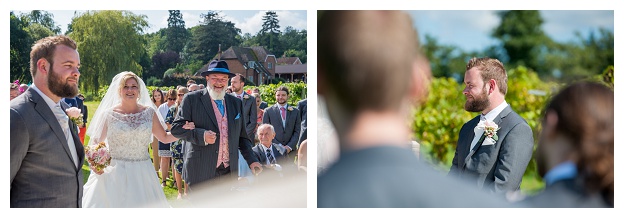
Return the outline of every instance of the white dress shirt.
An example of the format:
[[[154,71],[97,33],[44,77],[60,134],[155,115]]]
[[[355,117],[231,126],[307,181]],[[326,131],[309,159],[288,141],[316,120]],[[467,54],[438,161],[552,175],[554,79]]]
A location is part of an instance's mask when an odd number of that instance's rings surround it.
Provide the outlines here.
[[[492,110],[486,114],[485,115],[481,114],[480,117],[480,122],[487,120],[487,121],[492,122],[502,111],[504,109],[508,106],[508,102],[504,101],[502,103]],[[475,131],[475,135],[471,143],[470,151],[471,150],[472,150],[477,143],[479,139],[480,139],[484,132],[484,130],[482,129],[478,129],[476,126],[474,130]]]

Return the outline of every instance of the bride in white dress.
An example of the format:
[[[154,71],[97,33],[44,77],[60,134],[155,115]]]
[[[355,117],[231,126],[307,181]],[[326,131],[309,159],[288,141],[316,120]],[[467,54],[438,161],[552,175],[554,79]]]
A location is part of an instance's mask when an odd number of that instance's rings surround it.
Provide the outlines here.
[[[109,149],[112,158],[110,166],[97,173],[92,167],[88,180],[84,186],[82,207],[170,207],[154,171],[148,151],[148,147],[152,141],[152,134],[160,141],[167,143],[178,140],[174,136],[164,130],[165,124],[162,117],[156,111],[155,105],[151,101],[146,86],[138,76],[131,72],[123,72],[115,76],[106,94],[97,109],[86,134],[90,136],[90,145],[105,141]],[[185,128],[194,129],[193,123],[188,123]]]

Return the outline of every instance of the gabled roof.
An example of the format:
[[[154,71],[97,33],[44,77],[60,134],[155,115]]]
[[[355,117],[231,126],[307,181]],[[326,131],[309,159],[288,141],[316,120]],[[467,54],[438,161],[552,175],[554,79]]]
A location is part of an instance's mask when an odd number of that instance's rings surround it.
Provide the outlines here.
[[[277,59],[277,65],[289,65],[298,64],[302,64],[299,58],[297,57],[281,57]]]
[[[274,55],[265,48],[261,46],[245,47],[232,46],[222,53],[221,59],[238,59],[241,63],[245,63],[251,61],[260,61],[264,62],[266,60],[266,56]]]
[[[307,73],[307,64],[297,64],[293,65],[277,65],[275,68],[275,72],[276,74],[285,73]]]

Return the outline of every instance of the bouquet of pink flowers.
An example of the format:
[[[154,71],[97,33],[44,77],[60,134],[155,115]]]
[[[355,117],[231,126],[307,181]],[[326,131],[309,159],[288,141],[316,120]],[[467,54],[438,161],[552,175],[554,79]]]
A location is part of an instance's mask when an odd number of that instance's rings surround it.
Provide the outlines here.
[[[97,145],[85,147],[85,155],[90,166],[90,168],[100,175],[102,171],[103,171],[103,169],[110,165],[111,157],[108,148],[105,143],[106,142],[101,142],[97,144]]]
[[[81,112],[81,109],[79,109],[76,107],[71,107],[65,110],[71,121],[72,120],[76,125],[81,126],[83,123],[83,116]]]

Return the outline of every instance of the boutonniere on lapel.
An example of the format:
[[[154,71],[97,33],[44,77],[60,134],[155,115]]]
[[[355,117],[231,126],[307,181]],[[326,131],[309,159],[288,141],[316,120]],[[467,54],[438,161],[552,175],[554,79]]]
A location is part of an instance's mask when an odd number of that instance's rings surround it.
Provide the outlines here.
[[[492,122],[486,120],[485,122],[480,122],[477,126],[477,128],[484,130],[484,133],[485,137],[483,142],[482,145],[491,145],[495,144],[498,139],[497,132],[500,128],[499,127],[496,123]]]
[[[67,109],[66,108],[66,112],[71,121],[73,121],[76,125],[81,126],[83,123],[83,116],[81,112],[81,110],[76,107],[71,107]]]
[[[291,106],[290,106],[286,109],[289,111],[293,111],[293,107]]]
[[[249,95],[243,95],[243,99],[249,99]]]

